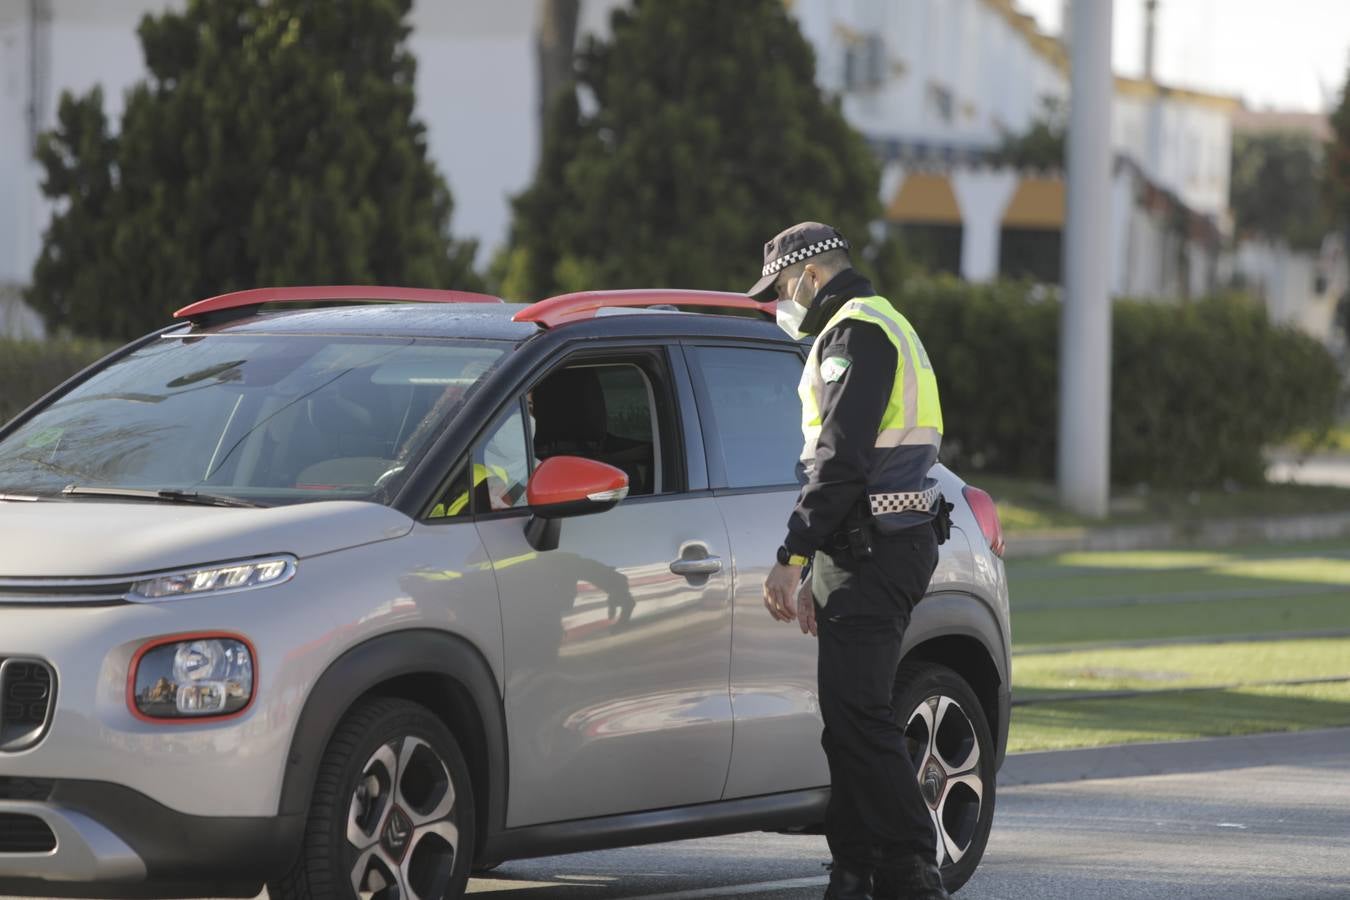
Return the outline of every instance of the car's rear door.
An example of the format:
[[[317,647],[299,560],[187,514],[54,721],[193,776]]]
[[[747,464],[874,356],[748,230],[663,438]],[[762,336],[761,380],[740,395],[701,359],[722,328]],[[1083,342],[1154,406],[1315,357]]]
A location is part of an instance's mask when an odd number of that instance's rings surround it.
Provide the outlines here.
[[[698,428],[691,397],[682,407],[677,395],[689,392],[682,362],[660,346],[592,351],[562,359],[524,392],[537,424],[531,428],[529,456],[580,455],[617,465],[629,473],[633,493],[608,513],[563,519],[558,549],[536,553],[525,539],[526,504],[477,515],[478,528],[497,576],[503,624],[510,775],[507,823],[510,827],[708,802],[721,797],[731,755],[732,717],[728,688],[731,638],[731,578],[727,534],[715,499],[708,493],[698,434],[686,441],[685,427]],[[489,473],[512,470],[510,442],[522,447],[522,404],[506,414],[506,438],[490,437],[480,462]]]
[[[708,454],[709,479],[729,533],[735,575],[731,691],[736,731],[725,798],[744,797],[829,784],[828,770],[819,742],[821,724],[816,697],[816,646],[795,627],[772,620],[762,603],[762,585],[786,532],[786,523],[799,492],[795,468],[802,446],[797,388],[804,360],[796,347],[775,343],[689,342],[685,348],[696,391]]]

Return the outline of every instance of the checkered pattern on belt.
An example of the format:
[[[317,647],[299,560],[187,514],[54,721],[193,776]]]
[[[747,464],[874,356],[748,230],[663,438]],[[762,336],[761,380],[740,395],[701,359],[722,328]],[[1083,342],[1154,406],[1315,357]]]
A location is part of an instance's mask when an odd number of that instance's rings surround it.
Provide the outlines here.
[[[940,496],[940,487],[936,485],[923,491],[869,494],[871,512],[875,516],[913,511],[931,511]]]

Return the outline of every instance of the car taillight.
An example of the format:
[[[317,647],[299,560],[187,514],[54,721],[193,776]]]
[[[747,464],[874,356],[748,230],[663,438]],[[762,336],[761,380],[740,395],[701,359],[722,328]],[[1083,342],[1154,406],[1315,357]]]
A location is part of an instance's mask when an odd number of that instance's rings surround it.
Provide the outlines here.
[[[968,485],[963,488],[963,493],[992,552],[1001,558],[1005,550],[1005,544],[1000,521],[994,501],[988,493],[978,488]]]

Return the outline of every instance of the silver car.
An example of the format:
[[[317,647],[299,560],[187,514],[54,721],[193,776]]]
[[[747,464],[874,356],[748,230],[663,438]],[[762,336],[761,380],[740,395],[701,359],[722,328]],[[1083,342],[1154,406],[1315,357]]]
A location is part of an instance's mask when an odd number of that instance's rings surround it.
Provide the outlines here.
[[[180,309],[176,323],[129,345],[76,376],[0,430],[0,894],[99,897],[243,896],[436,898],[461,896],[471,873],[510,859],[750,830],[818,830],[829,793],[816,696],[814,640],[766,615],[759,593],[798,490],[793,467],[801,445],[796,389],[804,354],[741,295],[669,291],[594,292],[517,306],[465,293],[376,288],[305,288],[228,294]],[[941,466],[934,472],[957,509],[936,575],[909,628],[894,704],[936,826],[948,885],[965,883],[985,850],[1010,715],[1008,603],[998,519],[989,497]]]

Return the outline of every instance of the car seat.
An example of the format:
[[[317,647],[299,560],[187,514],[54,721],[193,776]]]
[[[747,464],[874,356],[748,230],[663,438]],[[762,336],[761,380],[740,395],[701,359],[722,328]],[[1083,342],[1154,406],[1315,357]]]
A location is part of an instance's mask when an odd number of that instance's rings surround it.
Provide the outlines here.
[[[558,455],[575,455],[607,463],[621,469],[629,477],[630,495],[652,494],[652,448],[650,444],[635,446],[633,442],[609,434],[607,403],[597,371],[594,367],[576,367],[556,371],[533,390],[533,406],[535,421],[534,449],[536,457],[541,460]]]

